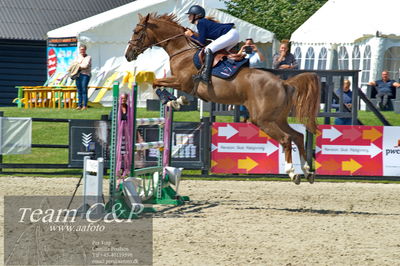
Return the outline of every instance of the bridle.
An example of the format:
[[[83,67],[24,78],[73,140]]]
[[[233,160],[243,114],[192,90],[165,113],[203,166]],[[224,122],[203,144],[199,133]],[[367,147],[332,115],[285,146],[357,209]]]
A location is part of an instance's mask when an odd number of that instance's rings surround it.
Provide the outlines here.
[[[138,37],[135,39],[130,39],[128,42],[129,45],[133,45],[135,47],[139,47],[139,44],[141,48],[139,52],[137,53],[139,54],[141,53],[149,47],[143,47],[143,43],[145,38],[147,37],[147,33],[146,29],[147,27],[147,23],[145,24],[137,24],[135,28],[139,26],[142,26],[142,30],[138,33]],[[135,35],[135,32],[134,33]]]
[[[168,38],[153,44],[147,46],[143,46],[144,41],[147,36],[147,30],[146,32],[147,27],[147,23],[145,24],[137,24],[136,27],[141,26],[142,28],[138,34],[138,37],[134,39],[129,40],[128,43],[129,45],[133,45],[134,47],[138,47],[138,54],[144,53],[143,52],[147,49],[156,46],[169,41],[172,40],[176,39],[180,37],[184,37],[188,40],[188,37],[184,34],[186,33],[181,33]],[[185,49],[174,54],[170,56],[170,58],[183,52],[193,49],[193,47],[187,49]],[[188,41],[189,45],[191,42]]]

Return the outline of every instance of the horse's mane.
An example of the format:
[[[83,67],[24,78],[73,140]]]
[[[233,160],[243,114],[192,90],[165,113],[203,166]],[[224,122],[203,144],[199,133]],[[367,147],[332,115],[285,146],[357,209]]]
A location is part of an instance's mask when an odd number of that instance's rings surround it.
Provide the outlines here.
[[[169,22],[170,23],[175,24],[180,27],[182,27],[179,23],[176,15],[171,13],[172,14],[163,14],[159,15],[156,13],[150,13],[149,19],[157,20],[161,20],[165,22]]]
[[[162,14],[160,15],[155,12],[153,12],[148,14],[148,20],[152,20],[154,21],[167,23],[178,28],[178,29],[182,31],[182,33],[187,29],[181,25],[176,15],[171,13],[172,14],[166,14],[168,13]],[[190,43],[193,43],[195,47],[202,47],[202,45],[197,42],[197,41],[189,37],[187,37]],[[158,25],[162,25],[162,23],[155,23]]]

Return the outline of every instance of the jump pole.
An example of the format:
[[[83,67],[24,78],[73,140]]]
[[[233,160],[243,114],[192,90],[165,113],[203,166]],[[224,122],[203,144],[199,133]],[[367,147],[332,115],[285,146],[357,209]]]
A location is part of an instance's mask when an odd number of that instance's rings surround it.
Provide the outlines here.
[[[132,157],[131,171],[130,176],[137,180],[141,180],[143,185],[137,189],[137,194],[143,197],[142,204],[157,204],[180,205],[190,200],[187,196],[179,196],[171,186],[171,178],[165,169],[170,165],[171,157],[171,143],[173,112],[171,106],[164,106],[160,105],[160,118],[141,118],[137,119],[137,96],[138,86],[134,83],[131,103],[133,110],[133,141],[133,151],[145,150],[152,148],[157,148],[161,150],[157,166],[135,169],[134,153]],[[116,184],[117,179],[116,170],[116,150],[118,126],[117,117],[119,102],[119,85],[116,81],[113,86],[113,105],[111,121],[110,178],[110,200],[106,207],[107,211],[113,211],[112,209],[115,204],[119,205],[120,209],[117,213],[118,218],[137,218],[137,215],[129,215],[131,209],[124,199],[128,195],[124,195],[124,182],[118,188]],[[136,130],[139,125],[159,125],[159,141],[143,143],[136,143]],[[144,211],[154,211],[154,208],[145,208]]]
[[[174,189],[170,185],[170,176],[167,174],[166,167],[170,166],[171,160],[171,145],[173,114],[173,109],[169,106],[160,104],[160,119],[165,120],[159,123],[159,140],[163,142],[163,146],[159,148],[162,152],[158,159],[158,167],[135,169],[134,157],[133,156],[131,172],[135,178],[143,174],[153,172],[153,180],[146,180],[152,184],[153,195],[144,200],[143,203],[148,204],[182,205],[186,201],[190,201],[189,197],[178,195]],[[136,118],[138,88],[137,84],[134,84],[133,88],[134,120],[135,129],[134,134],[136,137],[137,126],[142,125],[141,119]],[[154,173],[158,171],[158,182],[155,182]],[[140,143],[135,143],[135,150],[137,150],[142,144]],[[148,174],[146,178],[150,178]]]

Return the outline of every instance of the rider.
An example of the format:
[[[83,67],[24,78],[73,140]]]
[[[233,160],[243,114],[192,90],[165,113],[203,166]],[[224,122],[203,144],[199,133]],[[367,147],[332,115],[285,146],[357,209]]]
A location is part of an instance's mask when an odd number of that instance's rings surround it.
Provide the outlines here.
[[[204,48],[205,52],[205,61],[204,66],[201,72],[193,77],[195,81],[199,80],[207,84],[210,84],[211,78],[210,76],[211,72],[213,57],[214,53],[222,49],[230,50],[233,47],[239,42],[239,33],[234,27],[234,23],[226,23],[228,24],[219,23],[210,18],[206,18],[204,8],[198,5],[192,5],[186,15],[188,13],[190,22],[197,26],[198,34],[188,29],[185,33],[186,36],[192,37],[204,45],[205,45],[207,39],[215,40]]]

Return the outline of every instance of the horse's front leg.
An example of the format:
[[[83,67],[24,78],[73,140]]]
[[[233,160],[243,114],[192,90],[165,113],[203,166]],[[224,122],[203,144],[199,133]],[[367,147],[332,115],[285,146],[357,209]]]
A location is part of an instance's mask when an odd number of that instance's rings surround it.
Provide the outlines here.
[[[153,82],[153,89],[155,89],[159,87],[167,87],[177,89],[181,89],[181,84],[178,79],[174,76],[169,77],[156,79]]]
[[[158,87],[167,87],[171,88],[180,89],[181,88],[181,84],[175,76],[164,78],[154,80],[153,85],[153,89],[156,89],[156,93],[159,97],[163,104],[168,104],[174,108],[175,110],[179,110],[182,104],[183,105],[188,105],[189,103],[185,96],[181,96],[177,98],[169,92],[166,90],[159,89]]]

